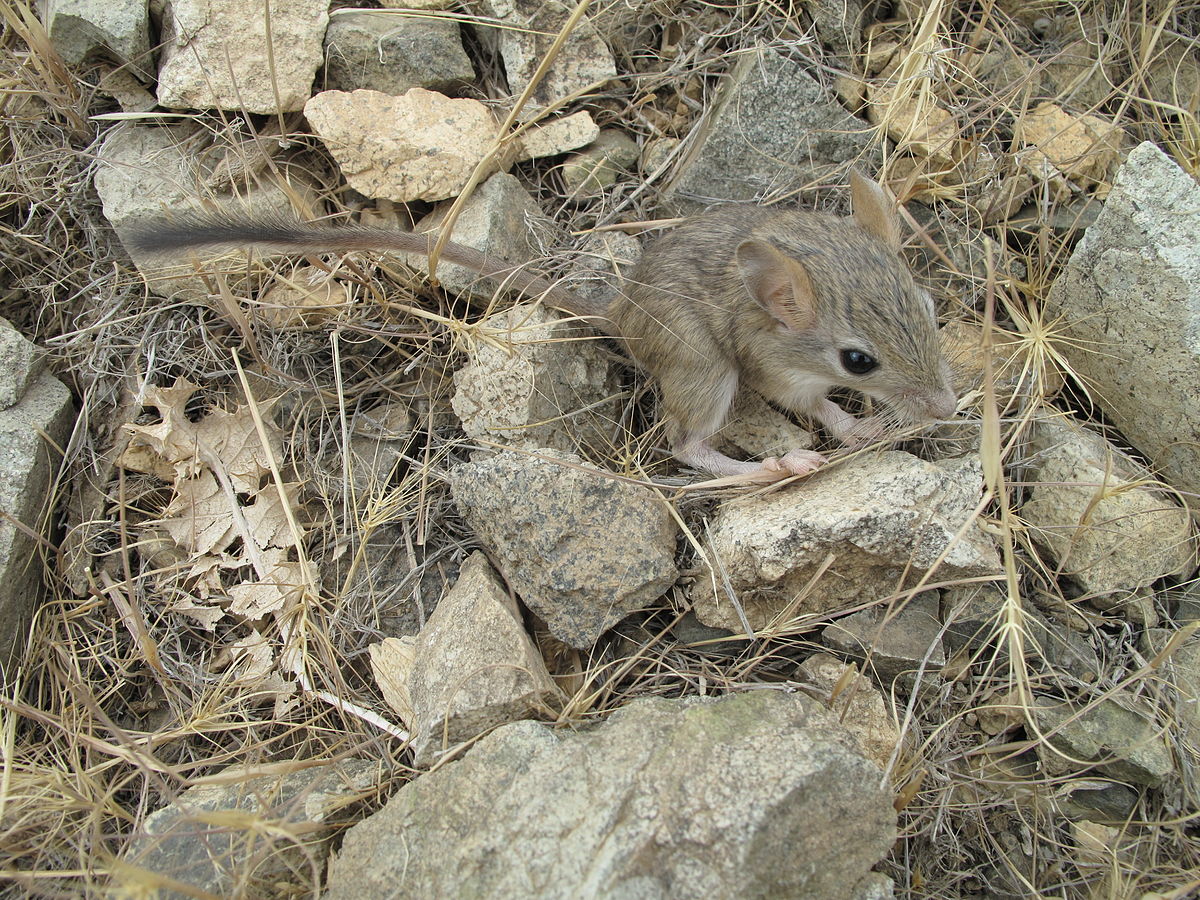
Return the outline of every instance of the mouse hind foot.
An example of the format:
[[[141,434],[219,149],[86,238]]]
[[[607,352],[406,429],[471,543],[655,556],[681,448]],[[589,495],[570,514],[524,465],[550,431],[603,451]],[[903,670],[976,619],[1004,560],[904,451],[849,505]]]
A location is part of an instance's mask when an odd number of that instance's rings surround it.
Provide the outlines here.
[[[736,460],[711,447],[706,439],[687,443],[674,450],[675,458],[686,465],[720,476],[731,476],[761,473],[773,473],[777,479],[809,474],[828,461],[822,454],[808,450],[792,450],[780,457],[770,457],[760,462]]]

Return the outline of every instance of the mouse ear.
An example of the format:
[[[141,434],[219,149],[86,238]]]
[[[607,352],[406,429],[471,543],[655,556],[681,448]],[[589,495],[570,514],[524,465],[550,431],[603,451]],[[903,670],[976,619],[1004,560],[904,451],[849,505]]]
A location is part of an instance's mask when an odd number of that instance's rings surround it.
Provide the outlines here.
[[[805,267],[798,261],[784,254],[768,242],[751,239],[742,242],[736,249],[735,256],[743,282],[752,298],[778,321],[790,329],[800,331],[811,330],[817,323],[817,301],[812,282]]]
[[[850,181],[853,218],[859,226],[898,252],[900,248],[900,233],[894,199],[888,190],[875,181],[864,176],[856,168],[850,171]]]

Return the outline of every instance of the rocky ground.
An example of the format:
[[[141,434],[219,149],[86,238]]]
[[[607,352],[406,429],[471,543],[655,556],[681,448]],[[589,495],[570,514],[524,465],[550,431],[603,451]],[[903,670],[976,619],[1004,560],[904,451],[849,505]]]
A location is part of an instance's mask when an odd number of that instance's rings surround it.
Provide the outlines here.
[[[44,5],[0,0],[0,279],[4,371],[0,375],[0,660],[0,889],[12,896],[141,896],[1188,897],[1200,890],[1200,603],[1194,511],[1200,489],[1200,123],[1200,6],[1181,2],[617,3],[429,2],[361,9],[315,0],[268,5],[202,0]],[[845,213],[851,167],[875,176],[899,198],[905,259],[935,299],[960,401],[956,417],[851,451],[748,392],[720,436],[725,453],[751,459],[814,446],[832,458],[816,475],[772,485],[731,484],[681,467],[667,453],[653,384],[587,324],[451,264],[384,252],[147,254],[134,238],[147,219],[210,213],[270,215],[443,234],[603,304],[656,233],[718,201],[797,204]]]

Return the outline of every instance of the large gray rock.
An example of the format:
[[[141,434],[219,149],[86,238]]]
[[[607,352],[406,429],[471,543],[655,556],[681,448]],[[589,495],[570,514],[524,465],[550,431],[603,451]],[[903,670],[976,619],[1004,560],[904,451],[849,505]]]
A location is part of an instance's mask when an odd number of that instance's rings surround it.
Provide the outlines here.
[[[783,197],[806,184],[828,182],[847,161],[871,156],[872,127],[848,113],[800,64],[772,50],[743,54],[722,86],[718,97],[672,181],[664,188],[664,201],[683,212],[692,212],[718,201],[747,201]]]
[[[351,759],[336,764],[300,769],[281,776],[271,775],[254,777],[227,770],[220,773],[221,781],[189,787],[172,803],[147,817],[142,831],[128,845],[115,881],[127,889],[145,890],[147,883],[156,884],[158,900],[174,900],[198,896],[197,890],[207,892],[206,896],[236,897],[254,900],[283,896],[311,895],[341,811],[378,781],[377,763]],[[187,889],[177,889],[138,870],[173,880]]]
[[[140,76],[148,79],[154,73],[149,43],[149,13],[145,0],[42,0],[39,4],[42,19],[54,48],[68,65],[77,65],[98,54],[111,55],[117,62],[129,67]]]
[[[876,602],[919,579],[926,569],[939,562],[938,580],[998,573],[1000,562],[992,541],[971,518],[983,490],[979,462],[971,458],[933,465],[899,450],[850,459],[821,471],[792,488],[722,506],[711,522],[711,548],[720,565],[720,577],[696,579],[690,591],[699,620],[711,626],[742,630],[742,617],[725,588],[732,589],[751,629],[762,629],[787,608],[793,617]]]
[[[1056,565],[1056,571],[1074,581],[1089,595],[1121,594],[1145,586],[1166,575],[1183,574],[1195,568],[1195,540],[1190,516],[1168,493],[1148,486],[1149,476],[1140,465],[1098,435],[1069,420],[1056,418],[1037,421],[1030,432],[1031,457],[1025,479],[1030,484],[1028,499],[1019,510],[1032,535]]]
[[[42,592],[42,565],[36,541],[29,534],[41,534],[59,454],[69,434],[73,418],[73,406],[69,390],[49,372],[42,371],[33,346],[13,330],[8,323],[0,319],[0,340],[18,352],[6,358],[6,365],[0,369],[0,396],[5,400],[0,412],[0,613],[0,666],[5,668],[24,650],[27,627]]]
[[[457,582],[441,601],[418,636],[387,641],[406,645],[401,653],[378,652],[379,644],[371,647],[372,668],[387,700],[411,730],[415,764],[419,766],[434,762],[438,752],[481,735],[497,726],[548,710],[559,694],[535,645],[526,632],[516,602],[478,550],[464,562]],[[391,692],[381,675],[388,658],[402,660],[402,664],[386,672]]]
[[[485,460],[456,466],[450,476],[455,501],[512,588],[531,609],[544,619],[552,635],[578,649],[589,648],[601,634],[633,611],[645,607],[662,595],[679,577],[674,562],[676,526],[666,501],[653,491],[584,466],[580,458],[552,450],[540,450],[536,455],[505,451]]]
[[[415,86],[444,93],[461,90],[475,79],[474,69],[462,45],[460,27],[457,22],[429,17],[412,17],[365,9],[341,9],[332,13],[325,37],[325,70],[328,88],[349,91],[367,89],[399,95]]]
[[[330,869],[327,900],[395,897],[690,898],[849,898],[896,838],[892,795],[878,768],[862,756],[834,718],[808,697],[763,690],[714,700],[639,699],[594,728],[558,731],[529,721],[508,725],[482,739],[467,756],[405,785],[380,812],[350,830]]]
[[[167,0],[163,17],[163,44],[157,97],[161,105],[171,108],[224,109],[266,114],[296,111],[303,107],[311,92],[314,76],[323,59],[322,44],[328,21],[328,0],[292,0],[270,4],[269,32],[265,5],[248,4],[243,0]]]
[[[1200,405],[1195,402],[1200,376],[1200,186],[1153,144],[1144,143],[1131,152],[1119,171],[1102,212],[1078,244],[1065,270],[1052,287],[1047,298],[1048,314],[1062,317],[1063,338],[1061,349],[1073,369],[1089,386],[1097,403],[1132,444],[1152,461],[1168,482],[1183,492],[1200,492]]]
[[[865,671],[869,671],[884,690],[890,693],[896,680],[910,690],[920,683],[939,682],[946,657],[941,639],[940,600],[937,592],[924,592],[912,598],[898,608],[875,606],[840,619],[826,627],[822,633],[822,642],[833,649],[861,661]]]
[[[482,320],[470,363],[455,370],[452,406],[468,436],[501,445],[530,450],[551,448],[567,452],[603,454],[613,446],[619,413],[619,385],[612,355],[577,323],[564,320],[554,312],[531,304],[521,304]]]

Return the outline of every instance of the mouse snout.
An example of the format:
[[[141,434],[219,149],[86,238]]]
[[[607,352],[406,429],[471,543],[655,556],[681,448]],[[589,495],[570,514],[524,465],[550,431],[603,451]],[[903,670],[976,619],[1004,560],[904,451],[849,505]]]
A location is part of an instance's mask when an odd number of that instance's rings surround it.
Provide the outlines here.
[[[927,397],[928,416],[932,419],[941,419],[952,418],[957,410],[957,397],[951,389],[943,389]]]

